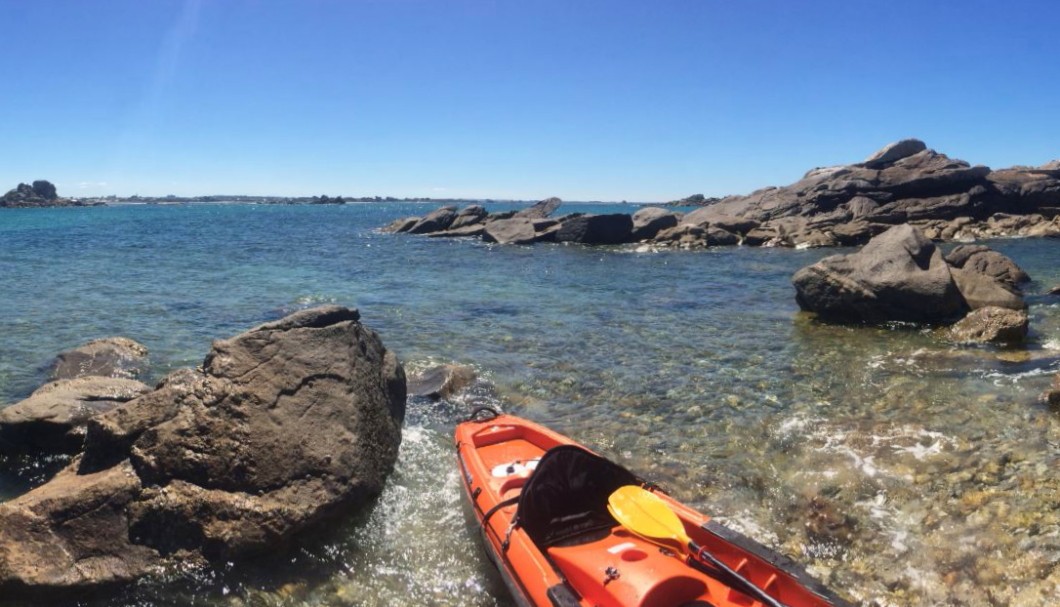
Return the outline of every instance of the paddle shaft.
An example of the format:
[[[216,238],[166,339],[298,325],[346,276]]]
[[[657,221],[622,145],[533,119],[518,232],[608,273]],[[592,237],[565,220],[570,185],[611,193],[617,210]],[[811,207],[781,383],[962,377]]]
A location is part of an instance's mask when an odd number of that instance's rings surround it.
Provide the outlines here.
[[[701,547],[693,541],[689,540],[688,544],[689,554],[689,561],[701,559],[739,582],[741,587],[737,589],[753,597],[769,607],[788,607],[777,600]]]

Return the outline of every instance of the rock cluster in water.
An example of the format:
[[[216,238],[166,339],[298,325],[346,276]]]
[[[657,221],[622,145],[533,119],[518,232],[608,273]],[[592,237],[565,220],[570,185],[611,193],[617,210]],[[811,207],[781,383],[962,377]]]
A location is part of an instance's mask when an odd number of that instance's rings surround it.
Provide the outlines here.
[[[383,230],[435,236],[473,236],[504,244],[528,244],[538,242],[574,242],[586,244],[642,243],[655,247],[697,248],[728,245],[810,247],[861,245],[895,225],[912,224],[933,240],[961,240],[1002,236],[1060,236],[1060,160],[1038,167],[1015,167],[996,171],[951,158],[929,149],[921,140],[909,139],[890,144],[861,163],[811,170],[799,181],[788,186],[766,188],[745,196],[730,196],[683,215],[663,208],[643,208],[635,214],[571,215],[550,219],[560,200],[551,198],[521,212],[488,213],[478,204],[459,210],[454,206],[443,207],[423,217],[400,218]]]
[[[270,549],[324,520],[362,504],[379,492],[397,457],[405,408],[406,386],[403,368],[374,332],[360,324],[358,311],[334,305],[296,313],[229,339],[216,341],[200,369],[183,369],[166,376],[155,389],[89,418],[81,452],[50,481],[0,506],[0,597],[87,589],[132,581],[171,561],[233,558]]]
[[[918,228],[900,224],[877,236],[855,254],[829,256],[796,272],[792,279],[800,307],[830,321],[878,323],[892,321],[946,323],[961,319],[949,332],[957,342],[985,342],[1020,343],[1027,333],[1027,316],[1020,286],[1031,278],[1009,258],[982,245],[960,245],[945,256]]]
[[[79,201],[59,197],[55,185],[45,180],[38,180],[30,184],[20,183],[14,189],[10,190],[0,198],[0,208],[7,207],[43,207],[66,206],[85,206]]]

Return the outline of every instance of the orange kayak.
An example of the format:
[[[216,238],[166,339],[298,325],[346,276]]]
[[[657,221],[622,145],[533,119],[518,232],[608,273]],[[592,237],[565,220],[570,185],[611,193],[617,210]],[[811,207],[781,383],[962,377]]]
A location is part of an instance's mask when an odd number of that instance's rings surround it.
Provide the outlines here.
[[[456,427],[455,438],[466,497],[486,550],[519,606],[564,607],[851,607],[791,560],[681,504],[618,465],[595,454],[562,435],[524,419],[482,408]],[[617,488],[636,484],[659,496],[677,516],[694,546],[717,566],[689,556],[679,543],[646,539],[622,527],[607,509],[609,495]]]

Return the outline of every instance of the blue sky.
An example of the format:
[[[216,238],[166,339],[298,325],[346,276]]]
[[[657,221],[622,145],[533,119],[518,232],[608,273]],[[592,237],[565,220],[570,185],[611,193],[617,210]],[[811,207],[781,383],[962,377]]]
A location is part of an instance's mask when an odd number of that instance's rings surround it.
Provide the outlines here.
[[[915,135],[948,155],[987,165],[1040,164],[1060,156],[1060,3],[956,1],[833,2],[755,1],[425,1],[109,0],[100,2],[0,0],[0,79],[0,190],[37,178],[51,179],[64,195],[249,193],[460,197],[667,200],[698,192],[719,196],[794,181],[810,167],[858,161],[889,141]]]

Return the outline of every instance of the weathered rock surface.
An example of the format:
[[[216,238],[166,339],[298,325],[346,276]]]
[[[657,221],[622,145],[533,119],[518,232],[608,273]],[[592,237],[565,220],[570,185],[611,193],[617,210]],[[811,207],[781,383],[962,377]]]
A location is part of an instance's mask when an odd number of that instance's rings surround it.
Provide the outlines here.
[[[495,242],[501,244],[529,244],[535,242],[537,236],[532,219],[524,217],[514,217],[510,218],[487,222],[482,235],[483,240],[487,242]]]
[[[474,368],[466,365],[447,364],[431,367],[409,377],[408,382],[408,395],[436,399],[446,399],[459,393],[472,384],[478,378]]]
[[[560,198],[552,197],[536,203],[530,207],[520,210],[513,215],[516,217],[522,217],[530,219],[543,219],[549,217],[562,203]]]
[[[142,493],[143,484],[127,460],[94,474],[77,474],[77,460],[46,484],[13,500],[0,504],[0,595],[6,599],[23,597],[41,600],[47,596],[134,581],[162,561],[157,551],[132,539],[129,534],[128,506]]]
[[[641,241],[655,237],[660,231],[674,227],[679,223],[679,215],[670,211],[656,207],[646,207],[639,210],[632,215],[633,228],[629,239],[633,241]]]
[[[831,256],[798,271],[793,278],[797,301],[802,309],[815,312],[821,317],[829,320],[880,322],[891,321],[936,322],[955,318],[967,309],[939,249],[913,226],[904,225],[894,227],[873,239],[860,251],[852,254]]]
[[[53,381],[39,388],[26,399],[0,411],[0,444],[2,448],[42,454],[65,453],[74,454],[82,449],[88,420],[150,391],[148,386],[136,380],[112,377],[87,376]]]
[[[1012,260],[1006,256],[983,245],[958,245],[946,257],[946,261],[953,267],[971,270],[986,275],[1015,289],[1020,285],[1030,281],[1030,276]]]
[[[592,245],[610,245],[628,242],[633,229],[633,221],[629,214],[612,214],[569,216],[561,219],[561,224],[555,235],[556,242],[568,242]]]
[[[731,196],[688,214],[683,221],[702,225],[733,217],[749,219],[768,225],[785,218],[800,217],[814,222],[816,228],[825,231],[856,221],[884,224],[949,220],[963,217],[987,230],[986,220],[997,213],[1029,217],[1020,225],[995,225],[989,228],[998,235],[1029,234],[1036,230],[1041,235],[1052,235],[1053,229],[1049,217],[1056,213],[1043,213],[1037,217],[1029,216],[1041,210],[1060,207],[1060,176],[1046,167],[1017,167],[995,171],[983,166],[972,166],[929,149],[922,141],[911,139],[888,145],[861,163],[810,170],[800,181],[787,186],[765,188],[744,196]],[[850,237],[836,238],[842,244],[849,243]],[[793,246],[782,239],[778,244]]]
[[[1028,331],[1028,314],[1022,310],[1014,310],[998,307],[984,307],[972,311],[963,319],[954,324],[949,330],[950,339],[963,343],[983,343],[1014,344],[1023,343]]]
[[[460,210],[448,228],[450,230],[454,230],[482,223],[488,215],[486,209],[480,205],[471,205]]]
[[[148,349],[136,341],[122,337],[111,337],[91,341],[79,347],[60,353],[52,363],[49,375],[51,380],[68,379],[90,376],[125,378],[139,378],[148,368]]]
[[[411,217],[399,218],[382,228],[382,232],[397,233],[402,233],[407,232],[418,223],[423,218],[419,217],[413,216]]]
[[[405,407],[406,385],[402,366],[375,333],[360,324],[357,310],[331,306],[302,311],[214,344],[200,370],[180,370],[166,377],[157,389],[90,420],[84,453],[55,479],[0,507],[0,596],[37,596],[49,590],[89,588],[138,578],[179,550],[180,559],[203,557],[229,559],[273,548],[320,521],[362,505],[380,491],[396,459]]]
[[[455,220],[457,216],[457,208],[454,206],[446,206],[435,210],[425,216],[407,230],[408,233],[417,234],[424,234],[441,231],[447,229]]]
[[[1022,311],[1026,305],[1018,290],[1001,281],[985,273],[967,267],[965,268],[951,268],[951,273],[956,284],[969,309],[977,309],[985,307],[999,307]]]

